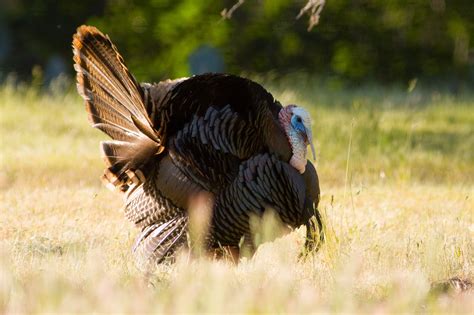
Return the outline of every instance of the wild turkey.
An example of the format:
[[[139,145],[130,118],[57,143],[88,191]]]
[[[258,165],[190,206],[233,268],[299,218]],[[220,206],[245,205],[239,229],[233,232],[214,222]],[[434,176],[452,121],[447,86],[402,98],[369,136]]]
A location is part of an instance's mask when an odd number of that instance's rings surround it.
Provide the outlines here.
[[[73,38],[74,67],[77,72],[77,86],[79,94],[84,98],[88,115],[93,127],[101,130],[114,140],[101,142],[102,154],[107,165],[103,178],[107,186],[117,188],[125,193],[125,216],[142,230],[133,249],[141,263],[160,263],[188,241],[189,206],[193,197],[202,192],[207,193],[213,201],[206,246],[213,249],[222,246],[238,247],[241,239],[250,239],[249,217],[254,214],[260,217],[267,208],[275,210],[283,223],[292,227],[307,225],[307,247],[313,247],[323,240],[321,217],[317,209],[320,194],[318,177],[315,168],[306,158],[308,144],[313,151],[310,115],[305,110],[294,105],[283,106],[260,85],[250,80],[227,74],[206,74],[175,80],[164,81],[157,84],[138,83],[130,73],[112,42],[96,28],[89,26],[80,26]]]

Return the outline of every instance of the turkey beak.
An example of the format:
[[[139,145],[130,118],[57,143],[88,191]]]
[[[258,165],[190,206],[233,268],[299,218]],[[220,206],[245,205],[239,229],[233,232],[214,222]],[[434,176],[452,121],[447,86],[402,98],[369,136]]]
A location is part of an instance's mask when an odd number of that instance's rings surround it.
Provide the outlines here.
[[[312,139],[312,136],[310,136],[309,139],[309,145],[310,145],[313,157],[313,161],[316,161],[315,152],[315,150]]]
[[[315,155],[315,149],[313,144],[312,133],[311,129],[305,128],[305,130],[300,132],[306,145],[309,145],[311,149],[313,157],[313,161],[315,161],[316,160]]]
[[[315,149],[313,144],[312,133],[310,129],[308,133],[307,131],[307,142],[311,149],[313,157],[313,161],[316,161],[315,153]]]

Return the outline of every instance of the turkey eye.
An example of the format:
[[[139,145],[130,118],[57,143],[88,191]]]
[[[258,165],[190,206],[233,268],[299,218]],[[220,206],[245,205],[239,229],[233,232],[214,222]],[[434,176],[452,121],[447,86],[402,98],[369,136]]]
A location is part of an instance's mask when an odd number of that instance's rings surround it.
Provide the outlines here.
[[[297,122],[300,123],[302,122],[302,119],[298,116],[296,119]]]

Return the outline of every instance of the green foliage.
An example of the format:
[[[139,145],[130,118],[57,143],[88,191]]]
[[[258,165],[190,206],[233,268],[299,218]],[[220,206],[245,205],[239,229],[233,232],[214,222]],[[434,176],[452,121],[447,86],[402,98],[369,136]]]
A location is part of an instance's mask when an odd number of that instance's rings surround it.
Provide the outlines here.
[[[2,58],[0,50],[0,73],[18,72],[27,75],[34,64],[44,67],[53,54],[61,56],[66,63],[70,63],[70,40],[75,28],[82,23],[93,24],[109,34],[122,52],[130,68],[140,80],[155,81],[171,77],[190,75],[189,57],[195,50],[204,45],[216,48],[224,57],[227,73],[265,73],[272,71],[282,74],[295,71],[328,76],[341,82],[357,83],[361,81],[404,82],[418,77],[423,79],[448,81],[455,90],[466,87],[465,82],[474,81],[474,70],[471,53],[474,41],[474,12],[471,0],[390,1],[370,0],[327,0],[319,24],[311,32],[307,31],[307,15],[296,21],[296,16],[306,1],[300,0],[279,0],[247,1],[235,11],[230,20],[223,20],[219,14],[222,9],[231,7],[236,0],[179,0],[128,1],[113,0],[70,2],[40,1],[12,0],[0,16],[0,41],[3,28],[8,34],[8,54]]]
[[[180,77],[189,75],[188,58],[190,54],[200,46],[206,44],[216,46],[223,45],[225,39],[228,35],[228,25],[219,22],[219,17],[217,9],[217,1],[210,0],[200,1],[168,1],[117,1],[107,7],[104,17],[93,19],[89,22],[97,26],[112,37],[122,51],[129,66],[137,77],[144,80],[158,80],[170,77]]]
[[[72,34],[79,25],[85,23],[87,19],[93,16],[102,14],[105,5],[104,1],[89,0],[73,1],[41,0],[11,0],[7,1],[0,1],[0,79],[12,72],[18,74],[21,79],[30,77],[33,67],[38,66],[45,69],[53,56],[62,59],[64,70],[69,70],[72,74],[71,49]]]
[[[311,32],[306,32],[306,20],[294,20],[304,1],[281,0],[275,1],[247,1],[233,14],[232,19],[223,21],[217,13],[224,7],[221,1],[209,0],[204,1],[184,0],[179,2],[163,0],[154,2],[140,1],[109,1],[105,16],[91,20],[113,36],[126,51],[131,67],[144,79],[157,79],[173,76],[188,75],[187,60],[190,53],[201,45],[208,44],[217,47],[223,54],[229,71],[236,73],[244,72],[262,73],[274,70],[279,73],[298,70],[323,75],[330,75],[345,81],[372,80],[392,81],[401,80],[405,81],[420,76],[431,78],[447,75],[465,80],[469,74],[469,61],[466,56],[472,44],[469,35],[474,33],[474,12],[468,9],[471,1],[458,1],[454,3],[446,3],[442,0],[434,1],[356,1],[340,0],[328,1],[322,13],[320,24]],[[227,7],[231,6],[236,1],[227,1]],[[132,27],[123,28],[124,24]]]

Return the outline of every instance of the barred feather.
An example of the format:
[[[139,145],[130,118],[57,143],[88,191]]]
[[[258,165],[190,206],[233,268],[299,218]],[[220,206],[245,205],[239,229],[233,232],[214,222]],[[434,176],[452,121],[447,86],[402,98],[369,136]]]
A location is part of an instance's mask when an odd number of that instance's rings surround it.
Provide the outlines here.
[[[138,237],[133,247],[133,250],[138,267],[143,270],[149,270],[156,264],[161,262],[167,258],[171,257],[180,246],[185,244],[187,240],[186,234],[188,223],[188,216],[184,215],[177,216],[166,222],[153,224],[146,227]]]

